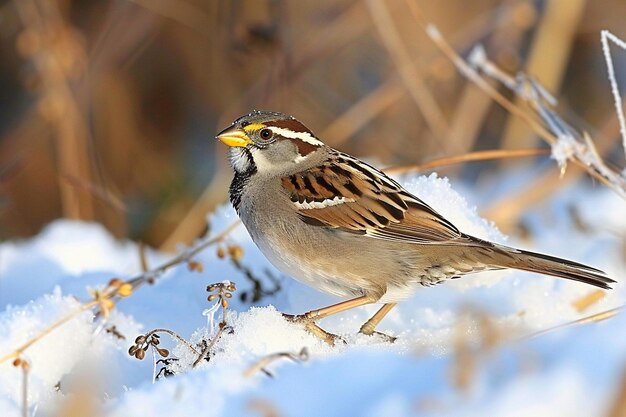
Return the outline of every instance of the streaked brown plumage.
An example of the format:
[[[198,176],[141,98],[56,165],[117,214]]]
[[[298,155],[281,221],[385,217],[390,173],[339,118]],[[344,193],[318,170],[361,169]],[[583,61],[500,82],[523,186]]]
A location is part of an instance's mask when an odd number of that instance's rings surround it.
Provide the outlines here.
[[[267,112],[254,112],[235,121],[233,125],[219,134],[218,138],[231,147],[230,157],[235,173],[230,192],[231,200],[256,244],[274,265],[293,277],[321,290],[354,299],[300,316],[310,330],[326,336],[311,320],[365,304],[378,302],[386,304],[360,331],[370,334],[383,316],[398,302],[412,294],[418,285],[430,286],[452,278],[483,270],[509,268],[531,271],[577,281],[607,289],[613,281],[602,271],[579,263],[495,244],[465,234],[424,202],[380,171],[364,162],[326,146],[307,128],[295,119],[279,113]]]

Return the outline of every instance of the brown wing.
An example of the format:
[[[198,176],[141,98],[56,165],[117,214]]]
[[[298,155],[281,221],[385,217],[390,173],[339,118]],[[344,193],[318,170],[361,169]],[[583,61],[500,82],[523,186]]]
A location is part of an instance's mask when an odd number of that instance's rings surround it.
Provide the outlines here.
[[[296,205],[301,219],[311,225],[333,228],[353,233],[357,233],[376,238],[407,241],[418,243],[440,242],[455,240],[463,236],[457,228],[422,201],[405,190],[396,182],[374,168],[345,154],[337,153],[337,158],[322,165],[282,178],[282,185],[290,194],[292,202]]]

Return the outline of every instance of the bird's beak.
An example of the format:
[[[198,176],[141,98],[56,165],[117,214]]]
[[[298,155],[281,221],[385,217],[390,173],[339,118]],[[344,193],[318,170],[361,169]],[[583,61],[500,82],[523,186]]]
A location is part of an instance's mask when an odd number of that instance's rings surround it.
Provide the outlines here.
[[[232,126],[233,127],[226,128],[215,137],[228,146],[233,147],[245,147],[248,145],[253,143],[248,136],[245,131],[236,127]]]

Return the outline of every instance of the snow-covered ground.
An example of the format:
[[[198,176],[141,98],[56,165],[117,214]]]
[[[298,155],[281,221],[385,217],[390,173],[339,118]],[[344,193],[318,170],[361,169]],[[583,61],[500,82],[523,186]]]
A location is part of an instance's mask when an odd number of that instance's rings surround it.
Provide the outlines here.
[[[280,278],[281,290],[252,304],[238,297],[253,285],[227,256],[220,260],[213,245],[193,259],[204,265],[204,272],[193,272],[184,264],[169,270],[153,285],[141,287],[127,299],[122,299],[105,322],[87,310],[31,346],[21,356],[29,362],[28,397],[30,416],[61,415],[73,398],[97,400],[91,406],[110,417],[258,415],[303,416],[357,415],[370,416],[593,416],[607,414],[623,382],[626,360],[626,316],[622,313],[608,320],[560,329],[529,339],[526,335],[624,304],[625,290],[621,283],[581,314],[573,304],[596,290],[582,284],[514,271],[482,273],[418,291],[413,298],[395,308],[381,324],[380,330],[399,338],[392,345],[377,337],[355,336],[360,325],[377,309],[374,305],[324,319],[321,326],[342,336],[347,342],[331,348],[298,326],[284,320],[279,312],[299,313],[339,301],[278,274],[253,245],[243,227],[237,228],[224,245],[238,244],[245,250],[241,263],[259,277],[266,289],[274,287],[265,270]],[[0,244],[0,358],[90,298],[88,289],[102,288],[113,277],[128,279],[141,271],[138,245],[114,240],[100,225],[58,220],[33,239]],[[604,269],[619,282],[625,278],[626,203],[607,189],[578,187],[562,191],[549,202],[526,217],[534,241],[505,243],[569,258]],[[235,281],[237,288],[225,318],[231,328],[213,345],[211,358],[190,369],[195,358],[190,349],[162,334],[161,343],[179,360],[171,365],[178,375],[153,381],[153,355],[150,349],[142,362],[127,354],[136,336],[155,328],[172,329],[194,345],[216,333],[215,321],[221,319],[221,311],[207,301],[206,285],[226,280]],[[468,233],[504,243],[505,237],[452,189],[447,180],[431,176],[407,178],[402,183]],[[0,365],[0,417],[21,416],[23,372],[9,360]],[[279,359],[257,372],[250,370],[266,356],[281,352],[297,354],[306,347],[309,357],[303,361]],[[231,207],[224,207],[210,218],[214,235],[237,219]],[[485,198],[466,184],[454,184],[474,205]],[[148,262],[152,268],[168,260],[170,256],[149,251]],[[575,227],[568,212],[575,206],[587,228]],[[114,325],[124,340],[105,331]]]

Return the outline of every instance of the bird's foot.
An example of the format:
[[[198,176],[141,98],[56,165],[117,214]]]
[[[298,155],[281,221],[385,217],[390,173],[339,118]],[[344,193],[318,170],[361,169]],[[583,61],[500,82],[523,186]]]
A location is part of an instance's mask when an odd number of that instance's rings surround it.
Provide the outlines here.
[[[381,332],[375,331],[371,333],[365,335],[369,336],[376,337],[380,338],[383,342],[393,344],[397,339],[398,338]],[[360,332],[358,333],[362,334],[366,333]]]
[[[367,323],[363,325],[359,331],[359,334],[381,338],[384,342],[390,343],[394,343],[397,339],[397,337],[391,336],[381,332],[375,331],[373,327],[372,326],[368,326],[368,323]]]
[[[288,321],[302,325],[308,332],[316,336],[331,346],[335,346],[337,342],[341,342],[345,343],[345,340],[339,336],[326,331],[317,325],[311,318],[306,315],[295,315],[283,314],[283,317]]]

